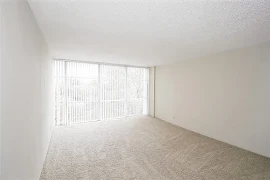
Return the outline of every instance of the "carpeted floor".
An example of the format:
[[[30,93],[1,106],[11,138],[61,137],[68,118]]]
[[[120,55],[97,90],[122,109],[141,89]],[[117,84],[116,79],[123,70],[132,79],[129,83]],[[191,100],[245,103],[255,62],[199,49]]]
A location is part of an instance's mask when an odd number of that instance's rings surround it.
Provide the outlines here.
[[[95,122],[68,127],[56,127],[49,149],[40,180],[121,180],[125,179],[150,180],[253,180],[270,180],[270,159],[229,145],[183,129],[160,120],[145,116],[146,117],[126,118],[128,119]]]

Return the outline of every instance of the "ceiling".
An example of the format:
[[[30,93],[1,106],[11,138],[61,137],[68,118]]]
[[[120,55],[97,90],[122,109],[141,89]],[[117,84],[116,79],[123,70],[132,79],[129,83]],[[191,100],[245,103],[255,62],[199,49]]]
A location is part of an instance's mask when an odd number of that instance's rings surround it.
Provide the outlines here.
[[[150,66],[167,64],[200,56],[253,45],[266,41],[270,41],[270,0],[254,0],[28,0],[30,5],[53,54],[54,58],[78,60],[84,60],[111,63],[145,66]]]

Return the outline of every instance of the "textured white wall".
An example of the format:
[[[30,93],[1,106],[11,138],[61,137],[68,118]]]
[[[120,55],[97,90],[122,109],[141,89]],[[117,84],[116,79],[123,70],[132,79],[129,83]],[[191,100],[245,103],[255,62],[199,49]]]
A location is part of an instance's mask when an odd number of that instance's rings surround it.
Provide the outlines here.
[[[2,126],[1,130],[2,136],[2,180],[38,180],[40,175],[43,164],[46,154],[53,127],[53,100],[52,96],[53,92],[52,73],[52,60],[49,55],[47,45],[31,11],[29,4],[25,1],[7,1],[3,6],[2,10],[3,16],[2,22],[3,28],[2,45],[3,43],[1,74],[1,93],[2,99],[1,103],[2,111]]]
[[[195,59],[176,64],[164,66],[160,66],[156,68],[156,117],[193,131],[263,155],[270,157],[270,59],[270,42],[256,46],[232,51]]]

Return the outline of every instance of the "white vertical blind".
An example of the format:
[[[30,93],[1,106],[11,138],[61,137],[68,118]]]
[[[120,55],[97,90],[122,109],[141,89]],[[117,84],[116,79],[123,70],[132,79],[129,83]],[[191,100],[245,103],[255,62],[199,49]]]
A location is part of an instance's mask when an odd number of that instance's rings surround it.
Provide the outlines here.
[[[104,65],[100,65],[100,71],[101,81],[100,79],[101,87],[101,95],[102,93],[101,100],[101,107],[102,115],[99,119],[109,119],[116,118],[125,117],[125,90],[126,74],[125,67],[118,66]]]
[[[148,68],[140,68],[111,65],[96,64],[83,62],[55,60],[55,100],[56,104],[55,105],[56,125],[68,125],[99,120],[119,118],[129,116],[148,114]]]

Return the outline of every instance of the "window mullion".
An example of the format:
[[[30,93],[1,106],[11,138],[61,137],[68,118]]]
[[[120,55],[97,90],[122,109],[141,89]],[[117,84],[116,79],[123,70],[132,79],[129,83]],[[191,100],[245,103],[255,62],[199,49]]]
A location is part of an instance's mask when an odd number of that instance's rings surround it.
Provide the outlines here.
[[[99,105],[98,109],[99,107],[98,112],[98,120],[101,120],[102,118],[102,89],[101,85],[102,87],[101,77],[101,73],[100,64],[98,64],[98,85],[99,89],[98,87],[99,91],[98,89],[99,93],[98,91],[99,97]]]
[[[126,78],[125,87],[125,117],[127,117],[128,113],[128,108],[127,110],[128,106],[127,108],[128,98],[127,92],[128,86],[128,78],[127,67],[125,67],[125,74]]]

